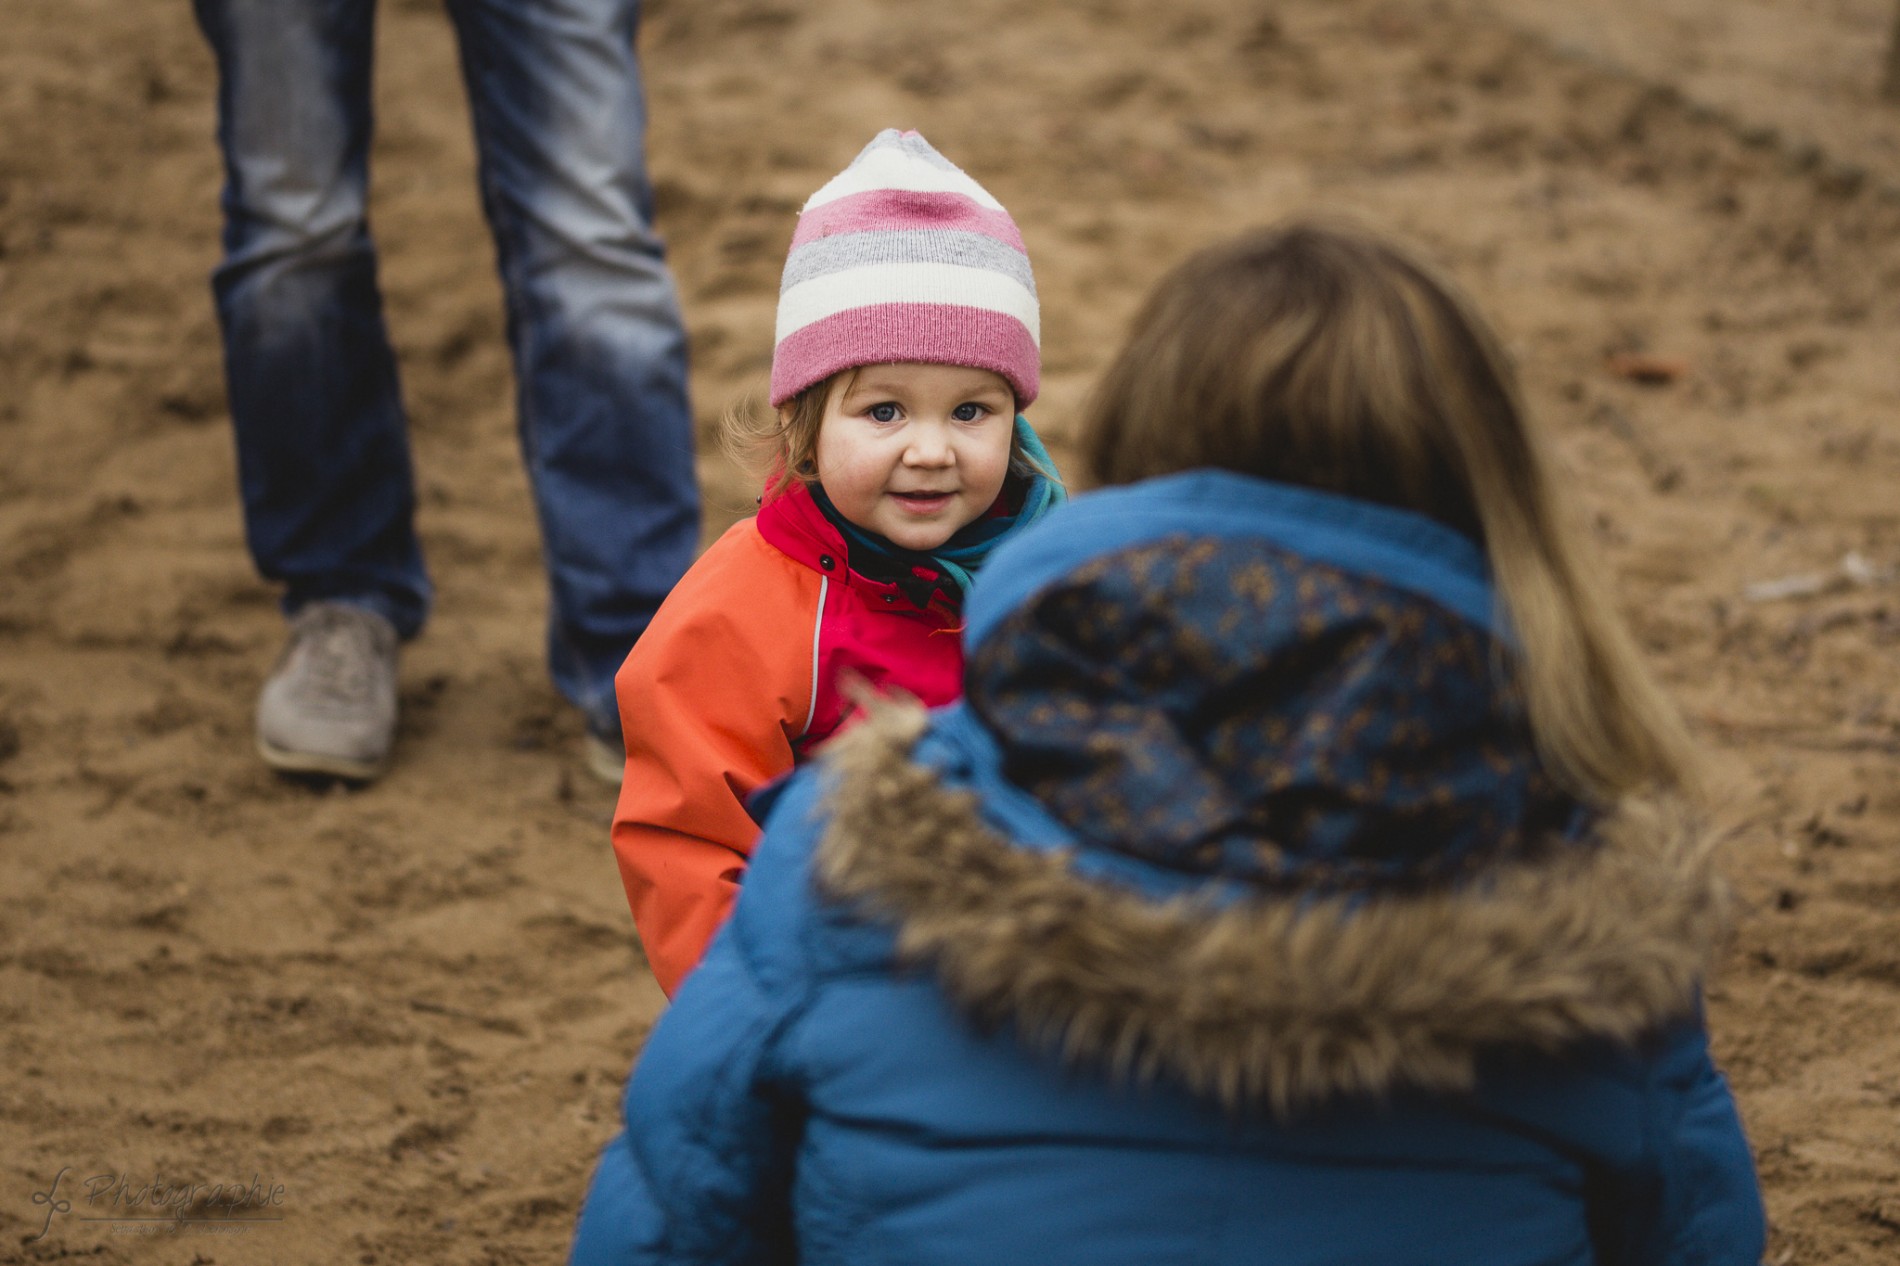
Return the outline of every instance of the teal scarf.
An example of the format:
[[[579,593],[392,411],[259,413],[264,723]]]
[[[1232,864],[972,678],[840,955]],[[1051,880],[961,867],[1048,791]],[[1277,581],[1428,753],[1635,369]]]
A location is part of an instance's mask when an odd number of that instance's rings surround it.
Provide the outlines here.
[[[1019,509],[1012,515],[982,517],[963,527],[941,546],[931,551],[912,551],[896,545],[887,538],[850,522],[835,507],[820,484],[811,485],[811,493],[824,516],[844,533],[855,568],[868,575],[889,573],[907,577],[913,567],[924,567],[940,575],[956,602],[968,592],[974,574],[991,551],[1013,532],[1034,522],[1068,498],[1055,466],[1036,433],[1020,413],[1015,417],[1015,443],[1033,469]]]

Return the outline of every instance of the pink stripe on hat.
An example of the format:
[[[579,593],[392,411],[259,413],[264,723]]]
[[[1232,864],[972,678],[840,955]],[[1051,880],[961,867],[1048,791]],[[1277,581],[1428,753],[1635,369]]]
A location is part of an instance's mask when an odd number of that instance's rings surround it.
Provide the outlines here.
[[[1029,328],[1014,316],[984,308],[922,303],[897,303],[860,306],[809,324],[781,340],[775,349],[770,396],[776,406],[808,386],[843,370],[870,364],[916,362],[966,366],[995,372],[1011,384],[1018,409],[1026,408],[1039,394],[1039,350]]]
[[[799,219],[791,245],[794,249],[818,238],[845,233],[926,228],[936,228],[981,233],[1004,242],[1026,253],[1026,248],[1017,226],[1006,212],[990,210],[961,195],[891,190],[878,190],[844,197],[806,212]]]
[[[1011,384],[1020,409],[1040,390],[1039,305],[1022,237],[1014,221],[988,191],[934,150],[920,134],[887,129],[809,200],[796,228],[780,295],[770,398],[775,407],[840,370],[873,363],[918,362],[969,366],[997,372]]]

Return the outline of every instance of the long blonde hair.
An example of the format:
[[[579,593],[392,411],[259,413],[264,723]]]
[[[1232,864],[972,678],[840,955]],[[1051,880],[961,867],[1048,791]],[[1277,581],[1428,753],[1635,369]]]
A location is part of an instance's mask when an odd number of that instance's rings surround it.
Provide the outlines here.
[[[1695,782],[1693,749],[1677,712],[1656,685],[1571,528],[1520,399],[1510,362],[1486,324],[1455,286],[1414,255],[1361,229],[1303,220],[1246,236],[1198,253],[1159,283],[1085,410],[1083,457],[1099,483],[1122,483],[1198,467],[1216,467],[1374,501],[1427,515],[1480,541],[1519,650],[1509,668],[1523,691],[1535,740],[1552,774],[1588,802],[1608,806],[1636,793],[1689,791]]]

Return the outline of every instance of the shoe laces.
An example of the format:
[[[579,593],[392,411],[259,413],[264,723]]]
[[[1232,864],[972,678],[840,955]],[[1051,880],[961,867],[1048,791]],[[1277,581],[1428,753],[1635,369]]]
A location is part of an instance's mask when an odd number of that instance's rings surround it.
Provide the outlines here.
[[[334,604],[323,604],[298,621],[297,647],[306,657],[306,681],[312,691],[335,701],[358,701],[372,694],[376,683],[375,668],[382,656],[371,616]]]

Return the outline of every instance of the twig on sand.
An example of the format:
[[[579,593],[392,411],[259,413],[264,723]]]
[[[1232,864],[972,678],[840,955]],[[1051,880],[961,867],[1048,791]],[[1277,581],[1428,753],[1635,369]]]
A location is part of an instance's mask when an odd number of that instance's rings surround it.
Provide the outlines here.
[[[1605,367],[1612,375],[1646,386],[1664,386],[1672,384],[1688,375],[1692,367],[1685,358],[1634,352],[1623,352],[1606,357]]]
[[[1744,599],[1753,603],[1763,603],[1816,595],[1853,587],[1868,587],[1887,582],[1893,578],[1893,568],[1876,567],[1856,551],[1849,551],[1835,568],[1826,571],[1799,573],[1747,585],[1743,592]]]
[[[1900,753],[1900,733],[1826,733],[1817,731],[1811,722],[1797,720],[1747,719],[1730,717],[1714,712],[1702,711],[1690,714],[1693,721],[1718,732],[1723,740],[1749,739],[1770,741],[1782,747],[1811,751],[1837,753]]]

